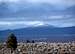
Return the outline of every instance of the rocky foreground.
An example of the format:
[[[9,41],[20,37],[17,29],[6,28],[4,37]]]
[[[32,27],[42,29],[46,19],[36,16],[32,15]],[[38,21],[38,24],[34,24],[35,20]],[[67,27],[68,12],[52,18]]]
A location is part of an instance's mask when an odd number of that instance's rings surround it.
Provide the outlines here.
[[[17,48],[12,54],[75,54],[75,42],[61,43],[50,43],[42,42],[39,42],[35,43],[18,43],[18,47]],[[7,48],[5,43],[3,44],[1,44],[0,47],[0,54],[11,54],[11,50]]]

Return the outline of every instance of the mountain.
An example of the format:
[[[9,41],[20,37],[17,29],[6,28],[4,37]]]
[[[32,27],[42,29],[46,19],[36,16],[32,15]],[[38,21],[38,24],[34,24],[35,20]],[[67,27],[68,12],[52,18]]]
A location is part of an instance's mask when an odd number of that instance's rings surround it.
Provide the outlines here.
[[[0,38],[6,39],[9,33],[12,32],[17,36],[18,40],[22,40],[23,38],[23,40],[28,39],[33,39],[46,38],[52,40],[67,40],[72,41],[70,40],[75,40],[74,37],[75,39],[75,27],[69,27],[61,28],[51,27],[45,26],[47,27],[32,27],[19,29],[12,30],[8,30],[0,31]]]

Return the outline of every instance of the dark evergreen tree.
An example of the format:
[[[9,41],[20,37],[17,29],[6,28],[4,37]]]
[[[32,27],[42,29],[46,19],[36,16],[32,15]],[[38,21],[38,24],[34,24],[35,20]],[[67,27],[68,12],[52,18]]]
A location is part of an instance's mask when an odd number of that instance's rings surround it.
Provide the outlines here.
[[[8,37],[6,44],[7,44],[7,48],[10,48],[11,50],[11,54],[17,47],[17,38],[16,37],[12,32]]]
[[[30,43],[30,41],[28,40],[26,40],[26,43]]]
[[[33,41],[32,39],[32,43],[35,43],[34,39]]]

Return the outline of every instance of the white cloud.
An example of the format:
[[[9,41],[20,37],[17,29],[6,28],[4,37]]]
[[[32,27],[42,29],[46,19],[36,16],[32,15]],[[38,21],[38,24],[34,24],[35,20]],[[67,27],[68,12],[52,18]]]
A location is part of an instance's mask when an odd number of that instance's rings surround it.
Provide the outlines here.
[[[62,19],[66,19],[73,18],[73,15],[66,15],[62,14],[64,15],[56,15],[48,16],[49,19],[59,19],[57,20]]]
[[[68,27],[75,26],[75,17],[72,16],[74,15],[49,15],[51,16],[46,17],[48,16],[42,16],[38,18],[32,18],[30,17],[26,18],[28,17],[18,18],[1,18],[0,21],[0,30],[13,29],[23,28],[30,27],[35,27],[44,26],[48,26],[61,27]]]
[[[38,18],[32,17],[28,16],[30,17],[17,17],[19,18],[15,17],[13,17],[9,18],[11,17],[7,18],[1,18],[0,21],[41,21],[42,19],[42,21],[46,20],[44,21],[49,20],[47,21],[51,20],[55,21],[53,20],[59,20],[68,19],[72,19],[73,18],[74,20],[74,15],[68,15],[70,14],[65,15],[63,14],[61,15],[53,15],[45,16],[47,15],[36,17]]]
[[[69,19],[65,20],[59,20],[47,21],[40,20],[42,21],[39,20],[38,22],[37,20],[33,21],[0,21],[0,30],[11,29],[16,29],[30,27],[35,27],[44,26],[48,26],[61,27],[68,27],[75,26],[75,19]]]
[[[59,15],[61,16],[57,15],[55,16],[51,16],[47,18],[54,19],[60,19],[64,18],[64,15]]]
[[[11,21],[13,22],[9,21],[10,22],[6,21],[0,21],[0,27],[1,29],[0,30],[4,29],[2,30],[7,29],[16,29],[20,28],[33,27],[40,26],[44,25],[44,23],[39,21]]]

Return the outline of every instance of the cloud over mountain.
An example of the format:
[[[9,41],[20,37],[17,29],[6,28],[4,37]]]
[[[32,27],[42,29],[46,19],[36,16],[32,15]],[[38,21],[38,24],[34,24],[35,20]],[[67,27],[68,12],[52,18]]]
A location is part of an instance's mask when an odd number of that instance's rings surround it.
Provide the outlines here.
[[[10,29],[14,29],[28,27],[44,26],[48,26],[61,27],[68,27],[75,26],[75,15],[74,17],[75,13],[74,15],[75,10],[74,12],[75,6],[74,8],[75,4],[75,0],[0,0],[0,30]],[[70,15],[69,13],[70,11]],[[65,14],[66,13],[68,14]]]

